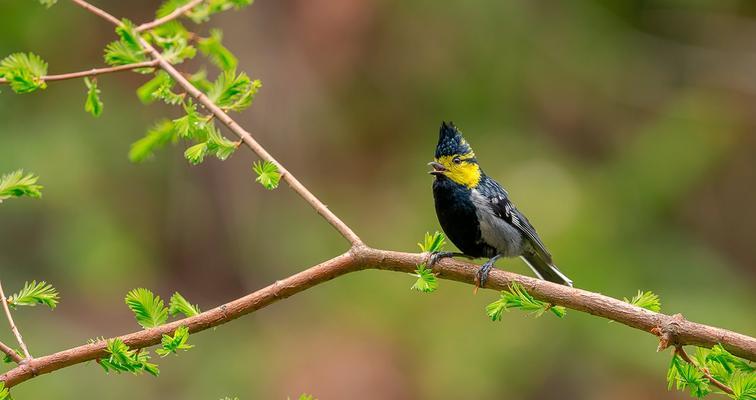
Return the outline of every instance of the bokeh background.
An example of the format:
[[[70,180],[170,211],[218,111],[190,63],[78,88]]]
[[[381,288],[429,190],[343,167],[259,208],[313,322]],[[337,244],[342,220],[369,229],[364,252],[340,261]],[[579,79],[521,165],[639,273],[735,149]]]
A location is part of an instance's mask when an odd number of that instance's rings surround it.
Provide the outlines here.
[[[261,0],[242,11],[223,14],[198,30],[221,27],[242,68],[265,84],[252,107],[238,119],[303,182],[373,246],[412,251],[425,232],[437,229],[427,172],[441,120],[453,120],[464,131],[487,172],[505,185],[577,286],[621,298],[642,289],[660,294],[664,311],[752,335],[756,332],[756,252],[752,241],[756,223],[756,138],[752,132],[756,123],[756,3],[750,0],[412,1],[388,0]],[[22,167],[41,176],[43,199],[7,201],[0,209],[0,273],[8,291],[32,279],[51,281],[61,292],[63,301],[54,312],[39,307],[18,311],[17,320],[34,355],[44,354],[139,328],[122,300],[128,290],[144,285],[166,298],[177,290],[206,309],[240,296],[344,251],[346,243],[285,185],[270,193],[254,182],[251,152],[244,148],[224,163],[211,158],[199,167],[185,163],[180,145],[166,150],[140,166],[128,162],[127,150],[157,118],[179,115],[174,107],[140,104],[133,91],[146,79],[134,73],[100,77],[106,111],[96,120],[83,112],[85,88],[81,81],[61,81],[34,95],[16,95],[4,87],[0,96],[0,172]],[[96,363],[68,368],[17,387],[17,399],[215,399],[233,395],[243,399],[286,399],[307,391],[322,399],[678,399],[686,396],[667,391],[664,377],[670,354],[656,354],[653,336],[573,311],[565,320],[509,312],[499,324],[488,321],[483,307],[497,295],[445,280],[431,296],[408,290],[414,279],[405,274],[365,271],[335,280],[217,329],[191,336],[195,350],[160,360],[161,376],[105,375]],[[0,55],[33,50],[50,63],[50,74],[102,66],[102,47],[114,38],[111,26],[64,1],[48,11],[32,1],[0,1]],[[138,22],[150,20],[158,1],[96,1],[97,5]],[[529,274],[520,260],[505,260],[498,267]],[[0,328],[0,339],[12,342],[9,330]]]

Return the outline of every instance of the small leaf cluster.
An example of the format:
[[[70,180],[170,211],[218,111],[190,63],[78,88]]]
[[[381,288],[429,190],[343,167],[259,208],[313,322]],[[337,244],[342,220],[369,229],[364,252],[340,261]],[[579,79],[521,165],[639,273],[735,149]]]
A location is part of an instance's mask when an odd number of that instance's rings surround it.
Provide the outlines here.
[[[7,302],[10,307],[15,309],[19,306],[34,306],[41,304],[48,306],[50,309],[54,309],[57,305],[59,301],[59,294],[53,286],[43,281],[34,281],[30,282],[26,282],[23,287],[19,292],[12,295],[7,299]]]
[[[182,315],[186,317],[194,316],[200,313],[199,307],[192,304],[178,292],[174,293],[171,297],[167,308],[162,299],[146,288],[136,288],[128,293],[124,301],[134,314],[138,324],[146,329],[157,327],[165,323],[169,316]],[[156,349],[156,353],[162,357],[183,350],[188,350],[194,346],[187,344],[189,336],[189,331],[187,327],[182,325],[175,330],[173,335],[163,334],[160,348]],[[138,365],[139,362],[149,360],[148,351],[140,352],[141,357],[148,357],[143,360],[134,359],[134,365]],[[157,366],[147,363],[140,371],[152,372],[146,368],[152,368],[157,372]],[[116,368],[111,368],[112,370],[123,371]]]
[[[540,316],[547,311],[551,311],[555,315],[560,318],[566,316],[566,309],[561,306],[556,306],[536,299],[525,290],[521,284],[513,283],[508,290],[501,291],[499,299],[487,305],[486,310],[489,317],[492,321],[500,321],[503,312],[513,308],[519,309],[530,312],[536,316]]]
[[[4,382],[0,382],[0,400],[5,400],[10,398],[9,390],[6,388]]]
[[[107,373],[113,371],[118,373],[125,372],[129,372],[135,374],[139,374],[146,372],[154,376],[159,376],[159,369],[157,365],[149,362],[150,356],[147,351],[135,350],[130,349],[120,338],[108,340],[106,350],[110,357],[99,360],[99,363]]]
[[[0,204],[4,200],[10,198],[26,196],[27,197],[37,198],[41,197],[41,190],[43,187],[37,184],[38,177],[32,174],[24,174],[22,169],[13,172],[5,174],[0,177]]]
[[[185,13],[193,22],[198,23],[206,22],[214,14],[231,9],[239,9],[245,6],[252,4],[253,0],[206,0]],[[159,7],[157,14],[158,18],[168,15],[176,9],[187,4],[189,0],[167,0]]]
[[[692,363],[688,363],[676,353],[673,355],[667,375],[668,387],[683,391],[688,391],[693,398],[701,398],[713,393],[724,394],[735,400],[756,400],[756,367],[730,353],[722,346],[718,344],[710,349],[697,348],[695,356],[691,358]],[[710,382],[704,371],[708,372],[713,378],[732,389],[733,393],[729,394],[722,391]]]
[[[258,161],[253,164],[252,169],[257,175],[256,181],[260,183],[264,187],[269,190],[272,190],[278,187],[281,178],[281,174],[276,164],[266,160],[267,161]]]
[[[624,298],[624,301],[642,308],[647,309],[654,312],[660,312],[661,308],[661,302],[659,296],[650,291],[646,291],[644,292],[639,290],[638,292],[632,299]]]
[[[14,53],[0,61],[0,78],[6,79],[13,91],[20,94],[29,93],[42,89],[46,89],[47,85],[43,78],[47,73],[48,64],[37,55],[32,53]]]
[[[438,287],[438,281],[436,276],[429,267],[428,269],[425,263],[419,265],[414,274],[410,274],[418,278],[411,287],[411,289],[425,293],[429,293],[435,291]],[[436,230],[433,234],[426,232],[423,242],[418,243],[419,249],[423,252],[435,253],[442,250],[445,244],[445,236]]]

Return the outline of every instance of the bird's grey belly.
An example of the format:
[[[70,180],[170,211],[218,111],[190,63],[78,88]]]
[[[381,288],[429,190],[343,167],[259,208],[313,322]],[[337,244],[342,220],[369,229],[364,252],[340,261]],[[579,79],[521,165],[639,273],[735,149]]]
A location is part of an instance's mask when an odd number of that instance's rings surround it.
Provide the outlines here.
[[[473,202],[476,203],[476,213],[479,221],[481,234],[481,240],[490,246],[495,248],[498,253],[506,257],[515,257],[523,254],[528,243],[523,237],[522,233],[515,227],[493,213],[488,199],[473,191]]]

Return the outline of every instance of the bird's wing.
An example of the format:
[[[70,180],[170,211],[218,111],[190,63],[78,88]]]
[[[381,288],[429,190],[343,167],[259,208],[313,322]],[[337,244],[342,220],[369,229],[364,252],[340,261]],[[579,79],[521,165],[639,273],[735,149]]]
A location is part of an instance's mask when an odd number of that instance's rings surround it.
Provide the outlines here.
[[[490,193],[488,197],[491,203],[491,208],[496,216],[505,220],[522,232],[527,237],[534,247],[537,252],[544,256],[546,261],[551,262],[551,255],[536,232],[534,227],[530,224],[526,217],[516,208],[508,198],[506,192],[496,181],[489,180],[496,190],[497,194]]]

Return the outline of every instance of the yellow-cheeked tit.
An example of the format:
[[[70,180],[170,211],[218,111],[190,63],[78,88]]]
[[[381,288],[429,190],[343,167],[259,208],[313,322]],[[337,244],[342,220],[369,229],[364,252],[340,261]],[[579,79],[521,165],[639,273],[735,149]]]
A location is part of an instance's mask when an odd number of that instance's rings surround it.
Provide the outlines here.
[[[470,258],[490,258],[477,273],[476,286],[484,286],[494,262],[501,257],[522,257],[528,265],[539,278],[572,287],[572,281],[554,265],[551,255],[526,217],[518,211],[509,199],[507,191],[498,183],[483,172],[472,149],[452,122],[443,122],[440,128],[439,140],[436,148],[434,161],[428,164],[434,169],[429,173],[434,175],[433,192],[437,217],[444,232],[462,253],[438,252],[432,255],[429,263],[431,267],[440,258],[459,256]]]

